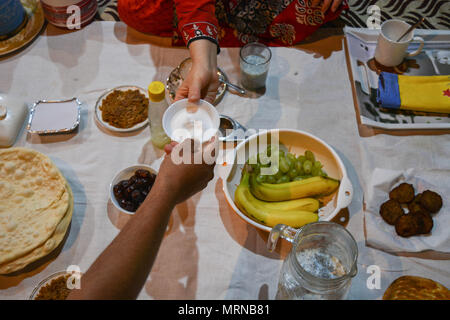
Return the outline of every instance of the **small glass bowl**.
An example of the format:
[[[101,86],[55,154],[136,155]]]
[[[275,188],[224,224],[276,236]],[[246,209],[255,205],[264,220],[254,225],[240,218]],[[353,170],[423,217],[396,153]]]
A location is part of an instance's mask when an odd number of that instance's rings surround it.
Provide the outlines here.
[[[74,274],[65,271],[59,271],[61,272],[57,272],[49,276],[40,282],[34,289],[29,297],[29,300],[36,300],[34,299],[38,296],[41,289],[42,288],[49,284],[54,280],[57,279],[62,276],[69,275],[69,276]]]

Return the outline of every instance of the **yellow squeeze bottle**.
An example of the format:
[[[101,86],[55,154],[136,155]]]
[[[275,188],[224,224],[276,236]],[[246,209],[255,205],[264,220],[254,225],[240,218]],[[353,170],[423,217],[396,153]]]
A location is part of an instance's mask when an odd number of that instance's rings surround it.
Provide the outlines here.
[[[159,81],[152,81],[148,87],[149,103],[149,108],[148,113],[151,136],[152,143],[157,147],[161,149],[167,144],[171,142],[171,140],[166,134],[162,126],[162,118],[164,113],[168,107],[168,104],[165,98],[165,88],[163,83]]]

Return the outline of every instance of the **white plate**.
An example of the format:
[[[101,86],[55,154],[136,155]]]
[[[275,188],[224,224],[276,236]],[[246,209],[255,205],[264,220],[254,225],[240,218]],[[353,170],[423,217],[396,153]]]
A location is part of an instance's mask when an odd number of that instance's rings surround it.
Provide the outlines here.
[[[319,209],[319,221],[330,221],[338,214],[340,210],[347,207],[351,202],[353,194],[352,184],[348,178],[345,166],[339,156],[327,143],[311,134],[303,131],[290,129],[273,129],[257,134],[251,136],[236,146],[233,163],[230,164],[221,169],[221,175],[223,182],[223,188],[227,201],[234,211],[244,220],[248,223],[259,229],[270,232],[271,228],[251,218],[238,209],[234,201],[234,196],[236,189],[240,182],[242,169],[250,155],[250,151],[256,145],[256,141],[259,140],[258,152],[264,151],[268,145],[267,141],[272,141],[268,137],[274,134],[278,131],[279,136],[280,148],[287,149],[288,151],[297,155],[302,154],[308,149],[313,152],[317,160],[323,164],[325,170],[330,177],[340,180],[340,185],[337,192],[328,197],[326,205]],[[266,136],[265,140],[260,138]]]
[[[104,98],[115,90],[127,91],[128,90],[138,90],[148,98],[147,91],[140,87],[131,85],[126,85],[122,86],[119,86],[109,90],[102,94],[98,99],[96,103],[95,110],[95,118],[102,126],[111,131],[120,132],[130,132],[135,131],[144,127],[148,124],[149,120],[147,119],[129,128],[117,128],[102,120],[102,112],[100,109],[100,107]]]

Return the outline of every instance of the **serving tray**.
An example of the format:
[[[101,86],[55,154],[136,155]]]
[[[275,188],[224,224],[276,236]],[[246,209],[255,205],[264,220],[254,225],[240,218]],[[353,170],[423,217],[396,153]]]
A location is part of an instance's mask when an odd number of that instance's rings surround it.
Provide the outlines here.
[[[450,129],[450,114],[441,114],[403,110],[393,111],[380,108],[376,100],[378,85],[378,76],[381,71],[385,71],[405,75],[425,76],[442,75],[450,75],[450,31],[444,30],[425,30],[419,29],[415,30],[415,35],[422,37],[425,41],[424,49],[418,56],[406,59],[400,66],[393,68],[381,67],[373,58],[375,52],[379,30],[345,27],[344,32],[345,36],[347,65],[351,76],[351,83],[354,95],[356,113],[359,118],[359,123],[370,127],[391,130],[409,130]],[[412,43],[407,50],[415,51],[418,47],[418,43]]]

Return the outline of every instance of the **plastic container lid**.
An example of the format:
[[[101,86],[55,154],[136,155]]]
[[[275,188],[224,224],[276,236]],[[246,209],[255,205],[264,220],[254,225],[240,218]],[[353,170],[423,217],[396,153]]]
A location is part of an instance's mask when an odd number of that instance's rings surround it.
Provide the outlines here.
[[[164,99],[165,97],[165,87],[163,83],[159,81],[153,81],[148,87],[148,93],[149,97],[152,102],[158,102]]]
[[[26,117],[28,113],[28,108],[24,102],[15,98],[4,95],[0,95],[0,147],[7,147],[12,146],[16,139],[25,121]]]

